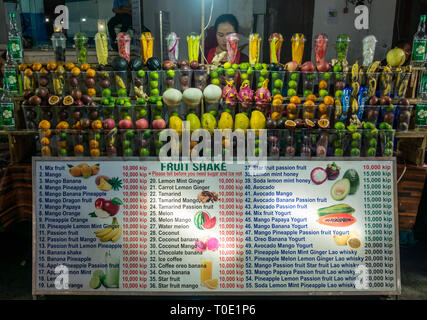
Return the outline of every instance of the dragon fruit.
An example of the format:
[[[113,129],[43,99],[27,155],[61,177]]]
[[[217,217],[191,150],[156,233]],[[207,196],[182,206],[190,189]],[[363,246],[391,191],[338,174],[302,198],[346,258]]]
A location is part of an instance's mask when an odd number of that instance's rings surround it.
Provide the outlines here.
[[[226,81],[227,85],[223,88],[222,96],[223,100],[227,106],[233,107],[236,105],[238,97],[238,94],[236,89],[234,85],[234,81],[232,80],[228,81]]]
[[[258,107],[263,109],[268,107],[269,104],[271,100],[271,94],[269,90],[268,89],[268,79],[265,79],[261,87],[256,91],[255,98],[256,103]]]
[[[253,101],[254,96],[254,92],[250,87],[250,83],[248,80],[244,80],[240,88],[238,98],[243,108],[247,108],[250,107]]]

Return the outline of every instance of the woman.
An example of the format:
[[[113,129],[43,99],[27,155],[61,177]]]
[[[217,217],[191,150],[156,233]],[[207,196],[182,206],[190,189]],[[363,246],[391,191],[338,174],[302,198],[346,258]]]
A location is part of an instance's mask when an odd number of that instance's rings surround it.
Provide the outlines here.
[[[206,54],[206,59],[208,64],[211,64],[214,57],[217,55],[227,51],[227,45],[226,36],[233,33],[238,33],[239,29],[239,25],[238,21],[234,15],[230,14],[225,14],[218,17],[216,21],[214,26],[213,31],[215,37],[207,35],[206,44],[207,48],[209,48]],[[249,60],[248,56],[239,51],[238,50],[236,58],[236,63],[248,62]],[[225,55],[221,62],[223,63],[227,62],[227,55]]]

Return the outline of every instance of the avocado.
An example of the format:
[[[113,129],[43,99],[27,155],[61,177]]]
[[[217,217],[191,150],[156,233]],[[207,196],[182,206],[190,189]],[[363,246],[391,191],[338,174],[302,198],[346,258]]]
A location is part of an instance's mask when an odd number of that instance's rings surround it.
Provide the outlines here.
[[[335,182],[331,189],[331,195],[333,199],[339,201],[339,200],[343,200],[349,193],[351,187],[350,182],[346,177],[342,179]]]
[[[350,182],[350,190],[349,194],[352,195],[356,193],[359,187],[360,183],[359,175],[358,175],[357,171],[353,169],[349,169],[344,173],[343,178],[345,178],[349,180]]]

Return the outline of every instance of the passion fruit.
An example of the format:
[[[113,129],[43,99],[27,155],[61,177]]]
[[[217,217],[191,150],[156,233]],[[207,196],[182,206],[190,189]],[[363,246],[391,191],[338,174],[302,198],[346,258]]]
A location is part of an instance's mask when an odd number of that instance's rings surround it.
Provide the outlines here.
[[[48,93],[48,89],[44,87],[40,87],[35,90],[35,94],[39,97],[43,99],[47,97]]]
[[[42,101],[42,99],[37,95],[33,95],[35,96],[30,97],[28,101],[31,105],[36,106],[40,105]]]
[[[72,90],[71,93],[72,97],[76,100],[78,100],[82,98],[82,91],[79,89],[76,88]]]
[[[78,86],[79,85],[79,81],[78,78],[73,76],[73,77],[70,78],[69,82],[71,87],[75,87],[74,88]]]
[[[63,99],[62,105],[63,104],[65,106],[69,106],[74,104],[74,98],[70,95],[66,96]]]
[[[55,106],[59,104],[60,100],[61,99],[57,96],[55,95],[51,95],[53,96],[50,96],[48,100],[48,104],[51,106]]]
[[[320,128],[324,129],[328,128],[330,123],[328,119],[320,119],[317,123]]]

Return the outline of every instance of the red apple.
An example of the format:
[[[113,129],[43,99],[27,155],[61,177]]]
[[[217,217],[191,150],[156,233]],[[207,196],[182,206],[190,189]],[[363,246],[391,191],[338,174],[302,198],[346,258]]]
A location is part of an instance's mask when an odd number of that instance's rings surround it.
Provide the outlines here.
[[[120,120],[118,126],[121,129],[131,129],[133,128],[133,124],[131,120],[129,119],[123,119],[125,120]]]
[[[153,119],[152,125],[154,129],[165,129],[166,127],[166,123],[164,119],[155,119],[154,121]]]
[[[138,120],[135,123],[135,127],[138,129],[148,129],[149,125],[148,121],[144,118],[142,118]]]
[[[103,125],[104,129],[109,130],[111,130],[115,128],[115,121],[113,119],[109,118],[105,120],[104,121]]]

